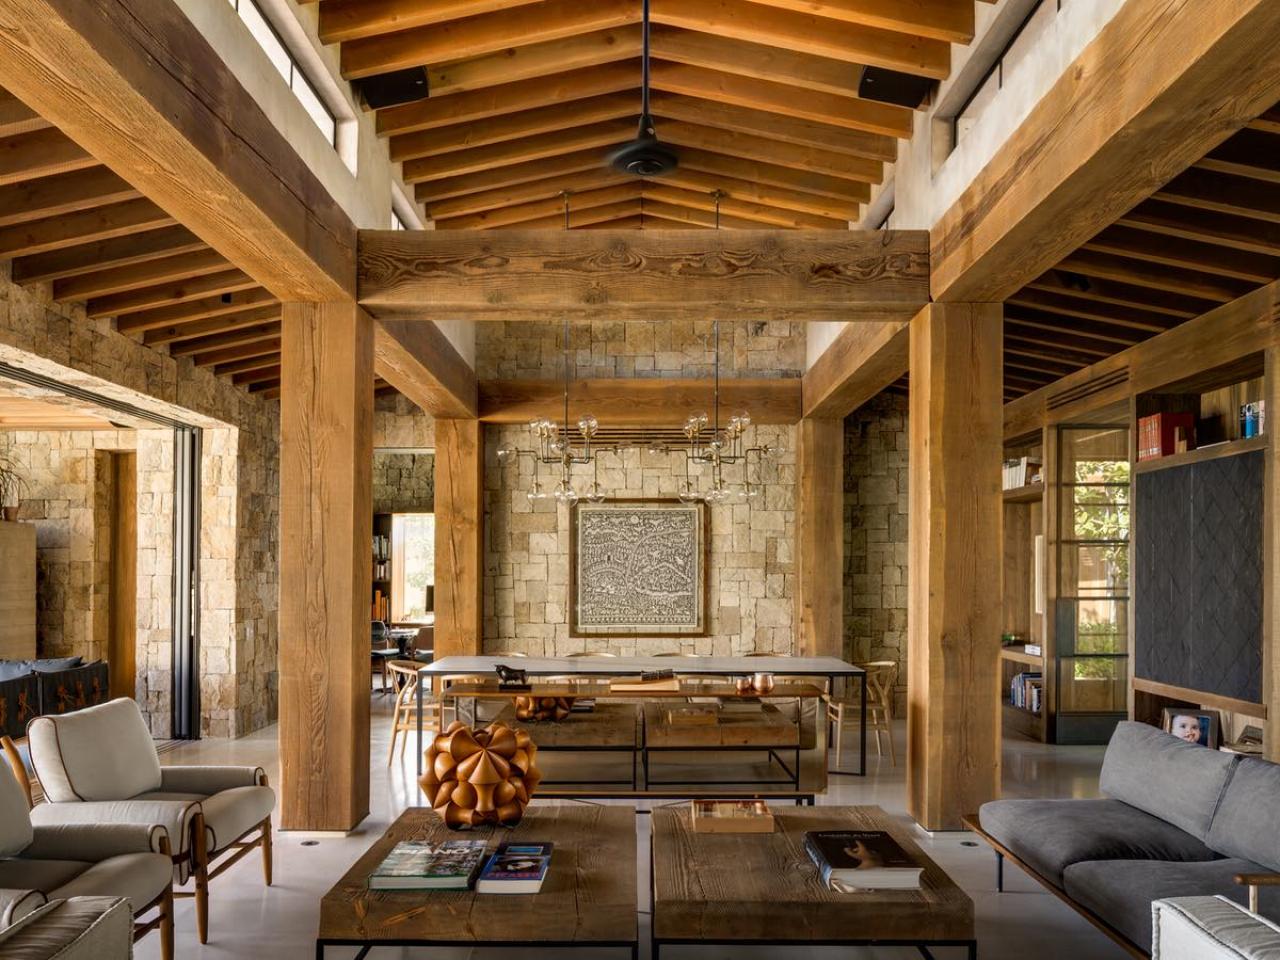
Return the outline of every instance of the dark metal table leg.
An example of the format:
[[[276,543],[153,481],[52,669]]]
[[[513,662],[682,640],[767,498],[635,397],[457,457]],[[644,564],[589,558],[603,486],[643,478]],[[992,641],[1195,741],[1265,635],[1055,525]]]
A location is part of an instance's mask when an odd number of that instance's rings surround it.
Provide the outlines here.
[[[865,776],[867,763],[867,675],[865,671],[861,674],[860,697],[860,764],[858,775]]]
[[[1001,852],[996,852],[996,884],[997,892],[1003,892],[1004,874],[1004,856]]]
[[[416,702],[417,752],[416,766],[418,778],[423,774],[423,756],[424,710],[422,694],[423,680],[419,672],[415,693]]]

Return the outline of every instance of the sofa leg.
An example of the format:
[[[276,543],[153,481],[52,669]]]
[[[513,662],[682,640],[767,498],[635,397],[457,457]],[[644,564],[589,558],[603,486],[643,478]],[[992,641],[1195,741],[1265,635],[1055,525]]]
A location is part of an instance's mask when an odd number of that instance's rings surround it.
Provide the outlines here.
[[[271,886],[273,881],[273,861],[272,838],[272,827],[269,817],[262,823],[262,859],[264,880],[266,886]]]
[[[208,941],[208,857],[206,829],[202,812],[193,817],[193,861],[198,942],[205,945]]]
[[[175,904],[172,886],[171,884],[161,904],[162,915],[159,928],[160,940],[160,951],[162,960],[173,960],[174,944],[174,922]]]
[[[1003,892],[1004,872],[1004,854],[996,852],[996,884],[997,892]]]

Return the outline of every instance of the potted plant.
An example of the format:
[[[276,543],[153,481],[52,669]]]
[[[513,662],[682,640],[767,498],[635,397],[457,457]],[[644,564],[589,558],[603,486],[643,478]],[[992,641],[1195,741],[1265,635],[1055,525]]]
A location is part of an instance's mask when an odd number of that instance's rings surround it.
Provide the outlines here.
[[[5,521],[17,521],[21,496],[27,486],[25,479],[19,474],[15,462],[9,457],[5,455],[0,455],[0,510]]]

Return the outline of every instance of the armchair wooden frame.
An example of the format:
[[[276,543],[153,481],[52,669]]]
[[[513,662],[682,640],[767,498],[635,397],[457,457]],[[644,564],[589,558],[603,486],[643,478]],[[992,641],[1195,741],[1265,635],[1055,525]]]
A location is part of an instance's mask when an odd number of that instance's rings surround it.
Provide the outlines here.
[[[171,882],[163,893],[134,912],[133,931],[133,941],[137,942],[153,930],[158,930],[160,937],[160,949],[162,960],[173,960],[174,950],[174,902],[176,894]],[[25,765],[12,737],[0,737],[0,746],[7,762],[25,794],[29,809],[34,807],[32,785]],[[169,839],[166,835],[159,840],[160,853],[174,860]],[[155,913],[150,919],[144,920],[137,919],[155,909]]]

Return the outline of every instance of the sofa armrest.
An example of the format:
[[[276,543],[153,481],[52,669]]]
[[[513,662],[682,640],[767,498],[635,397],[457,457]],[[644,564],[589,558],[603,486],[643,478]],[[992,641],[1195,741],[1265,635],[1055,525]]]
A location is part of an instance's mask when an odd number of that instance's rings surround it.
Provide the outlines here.
[[[49,902],[0,932],[0,956],[36,960],[128,960],[132,955],[133,924],[129,900],[123,897],[73,897]]]
[[[16,923],[29,914],[44,905],[48,900],[42,892],[37,890],[0,888],[0,930]]]
[[[121,855],[139,853],[171,853],[171,843],[167,828],[159,824],[102,822],[104,823],[56,823],[33,825],[34,840],[23,852],[22,856],[27,859],[56,860],[72,860],[97,862]]]
[[[265,784],[266,780],[265,774],[261,767],[241,766],[185,765],[185,766],[161,766],[161,792],[194,794],[207,797],[228,789]]]
[[[1152,904],[1153,928],[1151,960],[1267,960],[1280,953],[1280,927],[1266,919],[1246,910],[1241,905],[1222,896],[1159,899]]]
[[[83,827],[90,830],[120,826],[150,831],[157,827],[162,828],[173,856],[187,853],[191,847],[191,825],[196,815],[202,812],[201,803],[193,801],[134,799],[121,801],[94,801],[39,804],[30,811],[33,828],[38,838],[42,829],[52,827]],[[149,848],[135,846],[131,852],[146,852]],[[70,859],[89,859],[83,856],[74,856]]]

